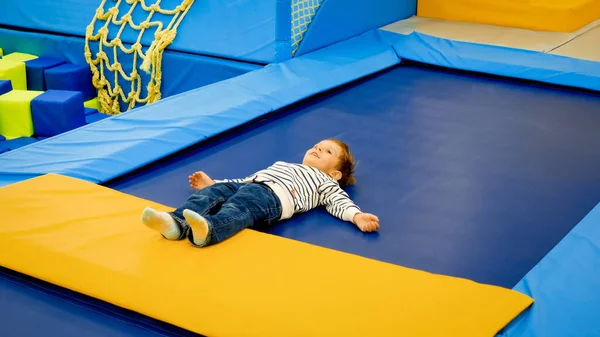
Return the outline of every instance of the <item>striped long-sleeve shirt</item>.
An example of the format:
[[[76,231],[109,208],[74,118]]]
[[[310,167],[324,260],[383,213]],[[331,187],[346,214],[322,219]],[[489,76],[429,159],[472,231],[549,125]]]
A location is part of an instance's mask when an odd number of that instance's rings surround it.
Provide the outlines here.
[[[324,206],[329,213],[340,219],[352,222],[355,214],[360,212],[360,208],[350,199],[348,195],[340,186],[337,181],[318,169],[305,165],[279,161],[270,166],[242,179],[231,179],[217,180],[217,182],[235,182],[242,183],[259,182],[264,183],[271,187],[282,203],[282,219],[287,219],[297,213],[306,212],[314,208]]]

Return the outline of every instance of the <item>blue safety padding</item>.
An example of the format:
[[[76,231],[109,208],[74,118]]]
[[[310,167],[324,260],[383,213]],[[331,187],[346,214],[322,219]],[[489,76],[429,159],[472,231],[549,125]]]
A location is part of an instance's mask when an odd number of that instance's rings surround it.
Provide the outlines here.
[[[276,54],[276,23],[281,20],[276,19],[277,6],[276,1],[254,0],[203,0],[194,2],[178,29],[176,38],[168,48],[175,51],[224,57],[266,64],[273,61]],[[101,1],[95,0],[20,0],[16,1],[3,1],[0,13],[0,25],[10,26],[70,35],[80,37],[85,37],[86,28],[91,22]],[[121,38],[124,42],[133,43],[137,41],[138,31],[128,28],[123,31]],[[138,23],[147,19],[147,12],[136,9],[133,13],[133,21]],[[171,9],[180,4],[182,0],[163,0],[160,5],[164,8]],[[150,29],[143,37],[142,42],[145,46],[149,46],[154,38],[154,29]],[[159,20],[167,25],[172,17],[156,14],[152,20]],[[109,24],[110,38],[114,37],[120,26]],[[124,14],[131,7],[123,1],[119,11]],[[107,1],[107,8],[114,6],[115,1]],[[97,22],[95,32],[105,22]],[[289,9],[286,15],[289,22],[290,16]],[[288,7],[291,0],[287,0]]]
[[[76,91],[81,92],[85,101],[92,99],[97,97],[97,92],[92,83],[92,73],[88,64],[76,64],[66,63],[55,67],[45,70],[44,74],[46,82],[46,88],[49,90],[57,90]]]
[[[600,336],[600,229],[600,203],[539,263],[520,281],[514,289],[530,296],[535,299],[535,303],[512,322],[498,335],[504,337],[533,337],[537,336],[552,337],[577,336]]]
[[[240,75],[263,67],[259,65],[182,53],[167,51],[163,54],[162,67],[162,97],[167,97],[194,89]],[[85,64],[86,62],[83,52],[85,43],[83,38],[68,37],[36,33],[22,32],[0,28],[0,44],[6,53],[18,51],[48,57],[62,59],[75,64]],[[131,69],[133,57],[124,57],[120,55],[119,60],[124,69]],[[115,83],[111,76],[107,76],[108,81]],[[123,89],[129,91],[130,84]],[[147,76],[143,72],[141,76]]]
[[[297,56],[305,54],[323,47],[355,36],[372,29],[378,28],[396,21],[410,17],[416,14],[416,0],[371,0],[367,1],[359,0],[325,0],[322,4],[304,36],[296,55]]]
[[[9,80],[0,80],[0,95],[4,94],[12,90],[12,82]]]
[[[77,91],[73,91],[53,90],[51,89],[34,98],[31,102],[31,112],[34,129],[34,135],[37,136],[51,137],[77,128],[86,124],[86,120],[84,108],[84,101],[81,92]]]
[[[393,32],[381,31],[382,36],[392,43],[400,58],[428,64],[451,68],[485,73],[509,77],[593,90],[600,91],[600,62],[596,62],[533,51],[449,40],[415,32],[407,35],[398,34]]]
[[[30,144],[32,144],[38,141],[38,140],[32,137],[19,137],[21,138],[16,138],[9,140],[0,141],[0,153],[6,152],[9,151],[13,151],[20,148]]]
[[[27,83],[28,90],[43,91],[47,89],[45,81],[45,70],[64,64],[65,60],[56,58],[46,57],[39,57],[25,62],[26,67],[26,71]]]
[[[43,174],[52,172],[95,182],[104,182],[210,137],[302,99],[389,67],[400,62],[393,49],[379,37],[376,31],[371,31],[353,39],[283,63],[271,65],[247,74],[162,100],[158,102],[60,135],[22,151],[10,152],[0,156],[0,186]],[[93,147],[93,156],[89,155]]]
[[[292,22],[290,14],[290,8],[292,0],[275,0],[276,7],[275,38],[276,42],[275,55],[272,62],[282,62],[292,57],[292,42],[291,38],[292,32]]]

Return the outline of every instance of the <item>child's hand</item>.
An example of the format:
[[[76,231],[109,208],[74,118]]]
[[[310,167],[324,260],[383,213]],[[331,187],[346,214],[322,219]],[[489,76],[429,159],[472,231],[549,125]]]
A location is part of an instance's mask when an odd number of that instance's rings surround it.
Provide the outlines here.
[[[353,222],[359,227],[361,231],[366,232],[370,232],[377,231],[379,227],[379,221],[378,217],[372,214],[366,213],[357,213],[354,217]]]
[[[191,187],[197,190],[199,190],[212,185],[215,184],[215,181],[209,177],[205,172],[199,171],[189,176],[189,182]]]

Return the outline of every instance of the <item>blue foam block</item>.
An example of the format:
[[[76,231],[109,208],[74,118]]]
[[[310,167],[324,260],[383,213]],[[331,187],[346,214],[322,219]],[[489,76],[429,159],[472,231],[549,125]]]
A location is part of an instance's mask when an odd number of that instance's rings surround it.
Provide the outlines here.
[[[0,135],[0,141],[3,141],[7,139],[2,135]]]
[[[88,64],[73,64],[67,63],[45,70],[46,84],[47,89],[74,91],[81,91],[84,100],[88,100],[97,96],[97,92],[92,83],[92,74]]]
[[[106,118],[110,117],[110,115],[96,112],[85,116],[86,123],[89,124],[93,123]]]
[[[38,141],[37,139],[30,137],[22,137],[18,138],[15,138],[11,140],[0,141],[0,153],[1,153],[14,150],[21,147],[34,143]]]
[[[12,85],[10,80],[0,80],[0,95],[4,94],[12,90]]]
[[[84,106],[84,110],[85,116],[88,116],[93,114],[98,113],[98,110],[93,108],[85,107]]]
[[[85,125],[85,116],[82,93],[77,91],[49,90],[33,99],[31,103],[31,110],[34,129],[34,134],[37,136],[51,137],[79,127]]]
[[[67,63],[65,61],[60,59],[48,57],[38,57],[38,58],[25,62],[26,66],[26,74],[27,80],[28,90],[32,90],[43,91],[47,90],[45,79],[45,70]]]

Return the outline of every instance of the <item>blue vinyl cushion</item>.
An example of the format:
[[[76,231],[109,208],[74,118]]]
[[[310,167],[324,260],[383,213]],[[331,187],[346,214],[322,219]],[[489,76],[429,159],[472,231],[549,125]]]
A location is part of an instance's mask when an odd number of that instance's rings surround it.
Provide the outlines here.
[[[61,65],[65,63],[65,61],[57,58],[45,57],[38,57],[38,58],[25,62],[26,67],[26,71],[28,90],[32,90],[43,91],[47,90],[45,78],[45,70]]]
[[[83,96],[79,91],[48,90],[31,101],[32,118],[34,127],[34,134],[37,136],[51,137],[79,127],[85,125],[85,114]]]
[[[96,90],[93,86],[92,81],[92,74],[88,64],[73,64],[68,63],[45,70],[46,84],[47,89],[78,91],[82,93],[84,100],[88,100],[97,96]]]

